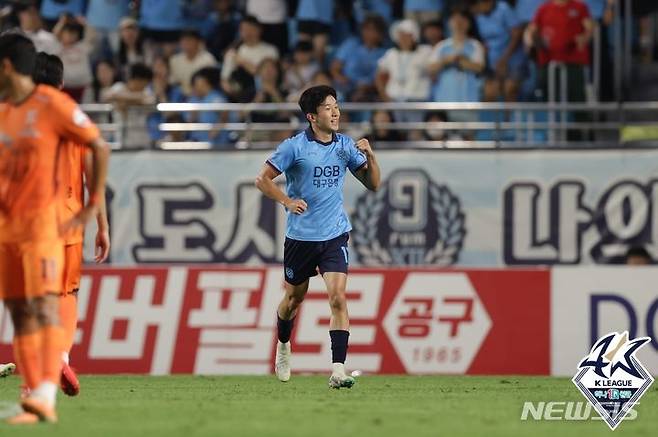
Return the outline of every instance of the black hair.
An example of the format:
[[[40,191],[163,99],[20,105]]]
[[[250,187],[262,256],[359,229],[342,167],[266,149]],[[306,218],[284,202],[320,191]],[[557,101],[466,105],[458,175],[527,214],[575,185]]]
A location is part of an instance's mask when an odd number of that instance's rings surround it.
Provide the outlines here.
[[[467,32],[467,36],[474,39],[481,40],[478,29],[477,24],[473,15],[467,5],[459,3],[457,4],[450,10],[449,19],[455,15],[459,15],[465,18],[469,23],[469,28]]]
[[[304,115],[311,114],[317,114],[317,109],[324,101],[328,96],[332,96],[336,99],[338,97],[334,88],[324,85],[307,88],[301,95],[298,103]]]
[[[32,41],[26,36],[20,33],[14,32],[5,32],[0,35],[0,60],[7,59],[11,62],[15,71],[20,74],[24,75],[31,76],[34,69],[36,57],[36,50]]]
[[[39,52],[36,57],[34,69],[32,75],[33,81],[38,84],[43,84],[58,88],[62,86],[63,82],[63,69],[64,69],[62,61],[58,56],[49,54],[44,52]]]
[[[439,111],[429,111],[425,114],[424,119],[425,122],[429,122],[432,117],[439,117],[441,120],[446,121],[448,120],[447,113],[444,111]]]
[[[205,67],[196,71],[191,78],[190,83],[192,85],[198,77],[207,81],[213,89],[218,89],[221,77],[221,73],[219,69],[215,67]]]
[[[121,38],[119,44],[118,56],[118,60],[119,64],[123,66],[129,63],[128,54],[128,47],[124,41]],[[144,54],[144,36],[142,32],[139,31],[135,49],[138,55],[143,56]]]
[[[294,48],[294,52],[312,52],[313,50],[313,45],[311,41],[303,40],[302,40],[298,42],[297,43]]]
[[[68,20],[64,25],[62,28],[62,31],[68,31],[73,33],[77,33],[79,39],[82,39],[84,35],[84,26],[75,20]]]
[[[440,20],[429,20],[422,25],[422,29],[425,29],[429,27],[437,27],[441,29],[445,28],[444,27],[443,22]]]
[[[182,30],[180,34],[180,39],[187,37],[193,38],[199,41],[203,39],[201,35],[200,31],[194,28],[188,28],[183,30]]]
[[[129,79],[135,79],[139,80],[140,79],[145,80],[150,82],[153,78],[153,73],[151,68],[146,65],[142,63],[136,63],[130,66],[129,75]]]
[[[371,14],[366,15],[361,24],[362,28],[366,26],[371,25],[375,27],[377,31],[383,35],[386,35],[387,26],[386,22],[383,17],[377,14]]]
[[[259,27],[259,28],[263,26],[262,25],[261,23],[255,16],[251,15],[246,15],[248,16],[243,17],[241,21],[239,22],[243,23],[247,23],[252,24]]]
[[[653,259],[646,249],[644,247],[640,246],[633,246],[628,249],[628,250],[626,254],[626,259],[630,258],[631,257],[640,257],[646,259],[649,263],[653,263]]]

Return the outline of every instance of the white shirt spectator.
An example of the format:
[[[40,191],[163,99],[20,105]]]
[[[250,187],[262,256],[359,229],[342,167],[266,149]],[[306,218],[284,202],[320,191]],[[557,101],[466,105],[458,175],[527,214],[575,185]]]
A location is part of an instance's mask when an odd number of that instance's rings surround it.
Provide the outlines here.
[[[114,116],[121,122],[124,128],[121,139],[122,147],[127,148],[138,148],[149,147],[151,143],[151,139],[148,131],[146,127],[149,111],[138,106],[127,105],[123,110],[118,109],[114,111]],[[106,102],[119,97],[130,97],[131,99],[140,100],[142,105],[155,104],[155,96],[150,87],[146,87],[142,92],[131,92],[125,82],[117,82],[110,88],[102,92],[101,100]]]
[[[402,51],[396,47],[388,49],[384,55],[378,62],[378,70],[384,72],[388,73],[389,78],[386,84],[386,93],[391,99],[400,101],[421,100],[425,100],[429,99],[431,82],[427,72],[427,67],[429,63],[432,52],[431,46],[426,45],[420,45],[413,51]]]
[[[93,76],[90,59],[91,47],[85,42],[81,41],[69,47],[61,47],[60,51],[58,55],[61,59],[64,65],[64,87],[85,87],[91,84],[93,80]]]
[[[54,34],[45,30],[41,29],[34,32],[24,32],[26,36],[30,38],[34,44],[37,52],[42,51],[54,55],[59,55],[61,50],[61,46]]]
[[[235,56],[245,59],[257,66],[265,59],[278,59],[279,57],[278,50],[270,44],[262,42],[260,42],[254,45],[241,44],[237,50],[232,50],[228,51],[225,57],[221,73],[221,78],[225,80],[229,79],[232,73],[236,70],[237,66],[235,59]]]
[[[247,0],[246,8],[247,14],[256,17],[259,22],[263,24],[279,24],[285,22],[287,18],[287,0]]]
[[[190,81],[194,73],[202,68],[215,66],[218,62],[213,55],[203,48],[193,59],[190,59],[182,52],[172,56],[170,59],[170,82],[173,84],[180,84],[181,87],[185,95],[189,95],[191,92],[191,86]]]

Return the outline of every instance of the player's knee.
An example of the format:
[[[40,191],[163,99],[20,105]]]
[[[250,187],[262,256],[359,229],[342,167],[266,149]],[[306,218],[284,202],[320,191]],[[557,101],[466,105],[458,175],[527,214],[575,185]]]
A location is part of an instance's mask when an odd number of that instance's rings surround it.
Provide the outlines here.
[[[329,298],[329,302],[332,312],[344,312],[347,307],[347,302],[346,297],[344,292],[332,292]]]
[[[303,302],[305,298],[305,294],[292,294],[289,301],[289,307],[290,305],[291,309],[296,309]]]
[[[52,295],[51,297],[50,295],[37,301],[36,310],[36,315],[41,325],[54,325],[59,324],[59,300],[58,296]]]

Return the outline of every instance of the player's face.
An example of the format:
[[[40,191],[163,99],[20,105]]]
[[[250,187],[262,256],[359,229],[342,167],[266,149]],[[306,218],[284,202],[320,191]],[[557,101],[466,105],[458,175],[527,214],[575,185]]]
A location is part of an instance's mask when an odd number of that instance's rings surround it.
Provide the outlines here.
[[[340,110],[336,99],[332,96],[328,96],[320,105],[317,109],[316,121],[318,128],[324,131],[337,131],[339,127]]]

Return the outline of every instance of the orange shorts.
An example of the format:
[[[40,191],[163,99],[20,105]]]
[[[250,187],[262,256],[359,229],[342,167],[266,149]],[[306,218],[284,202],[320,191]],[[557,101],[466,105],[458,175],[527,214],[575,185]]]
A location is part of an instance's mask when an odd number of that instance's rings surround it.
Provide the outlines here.
[[[60,293],[62,288],[62,276],[64,264],[64,250],[63,241],[58,240],[48,240],[21,242],[10,242],[0,243],[0,299],[16,299],[40,297],[48,293]]]
[[[78,291],[80,286],[82,262],[83,247],[83,243],[72,244],[64,246],[65,256],[63,279],[63,294],[71,293]]]

